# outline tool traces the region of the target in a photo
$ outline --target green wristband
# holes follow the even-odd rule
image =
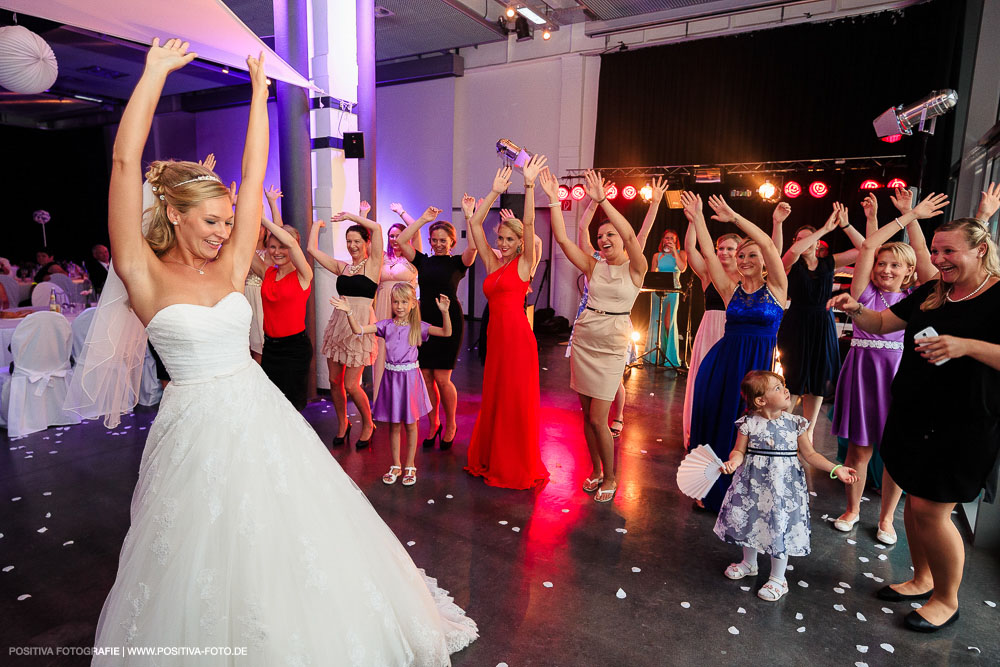
[[[841,464],[837,464],[831,469],[830,474],[830,478],[832,479],[836,479],[835,471],[839,468],[844,466]]]

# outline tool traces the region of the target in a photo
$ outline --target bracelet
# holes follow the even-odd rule
[[[842,229],[844,229],[850,226],[850,224],[849,222],[842,225],[837,225]]]
[[[899,227],[901,231],[905,230],[905,226],[904,224],[900,222],[899,218],[897,217],[894,221]]]
[[[830,478],[832,479],[836,479],[835,471],[839,468],[844,466],[841,464],[837,464],[831,469],[830,474]]]
[[[844,310],[845,314],[852,320],[861,315],[864,309],[864,308],[859,302],[857,309],[852,311]]]
[[[533,184],[525,184],[525,189],[527,189],[535,187],[535,185]]]
[[[548,204],[548,207],[561,207],[561,202],[555,202],[557,203],[552,203]]]
[[[606,197],[602,199],[595,202],[595,203],[600,204],[607,200],[607,195]]]

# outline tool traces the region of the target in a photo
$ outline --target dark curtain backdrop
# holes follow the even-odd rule
[[[49,131],[0,126],[0,144],[3,158],[0,162],[0,183],[4,184],[6,202],[3,213],[4,231],[0,245],[0,255],[19,265],[26,259],[34,260],[34,254],[42,245],[42,228],[31,219],[34,210],[43,209],[50,213],[51,220],[46,227],[47,242],[59,260],[70,259],[78,262],[90,257],[90,248],[97,243],[107,244],[107,210],[109,175],[105,141],[102,128]]]
[[[961,0],[940,0],[896,11],[818,24],[802,25],[602,55],[594,163],[599,167],[631,167],[790,160],[906,154],[907,168],[865,173],[820,172],[785,175],[806,188],[812,180],[822,180],[830,186],[830,195],[820,200],[805,194],[790,201],[794,212],[785,224],[785,248],[800,224],[821,225],[838,199],[849,206],[854,225],[863,227],[859,183],[870,176],[884,184],[896,175],[916,186],[921,143],[917,135],[892,144],[878,140],[871,125],[874,118],[891,106],[913,102],[935,89],[955,88],[962,98],[969,93],[958,85],[964,4]],[[953,157],[949,154],[956,113],[939,118],[936,135],[929,138],[925,191],[944,191]],[[686,223],[679,210],[670,210],[663,203],[645,251],[650,259],[665,228],[683,234]],[[703,194],[729,194],[732,189],[756,189],[764,177],[730,177],[718,185],[674,184]],[[755,198],[729,200],[733,207],[769,231],[772,205]],[[619,196],[615,203],[637,229],[647,206],[638,198],[628,203]],[[641,295],[632,314],[636,328],[643,331],[648,318],[649,297]],[[694,332],[704,309],[700,285],[696,279],[691,298]],[[894,211],[884,189],[877,192],[883,219],[890,220]],[[827,238],[834,252],[850,247],[841,232]],[[714,237],[734,229],[708,221]],[[680,305],[679,329],[683,336],[688,303]],[[641,186],[644,180],[617,179],[619,190],[627,183]],[[682,280],[693,279],[690,270]]]

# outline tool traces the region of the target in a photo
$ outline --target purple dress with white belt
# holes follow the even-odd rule
[[[410,325],[399,326],[392,318],[376,322],[376,336],[384,339],[386,348],[385,369],[379,387],[379,391],[372,410],[372,417],[375,421],[406,424],[413,423],[432,410],[426,387],[418,363],[418,347],[409,343]],[[421,341],[428,341],[430,324],[421,321]]]
[[[891,400],[890,386],[902,359],[904,330],[882,335],[869,333],[855,326],[850,350],[847,355],[837,383],[832,433],[860,446],[875,446],[880,442]],[[863,306],[874,311],[886,310],[910,294],[912,287],[898,292],[883,292],[870,282],[857,301]]]

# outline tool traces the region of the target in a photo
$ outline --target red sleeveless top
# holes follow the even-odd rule
[[[264,332],[267,337],[277,338],[289,336],[300,333],[305,330],[305,320],[307,300],[311,291],[311,284],[302,290],[296,270],[291,272],[281,279],[277,279],[277,267],[267,267],[261,287]]]

